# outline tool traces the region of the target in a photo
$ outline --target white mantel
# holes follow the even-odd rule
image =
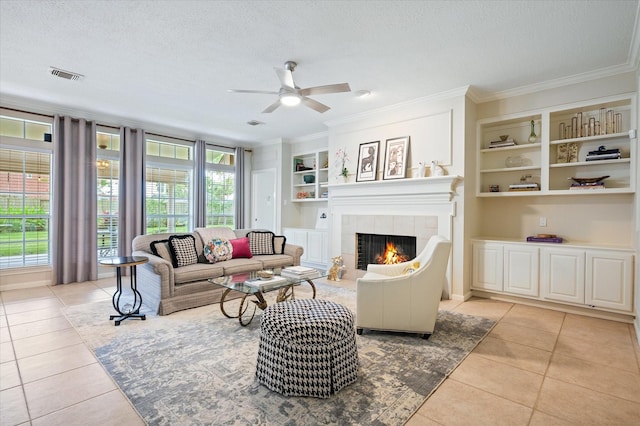
[[[366,202],[366,199],[374,198],[377,203],[384,204],[386,200],[393,202],[405,202],[411,204],[429,201],[451,201],[455,193],[455,186],[462,179],[459,175],[450,176],[415,178],[376,181],[345,183],[329,185],[329,198],[330,204],[345,204]]]

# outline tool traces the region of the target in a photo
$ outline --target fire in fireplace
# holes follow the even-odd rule
[[[415,258],[416,252],[416,237],[410,236],[387,235],[360,233],[356,233],[356,239],[357,243],[356,252],[356,268],[362,270],[366,270],[368,264],[392,264],[404,262]]]

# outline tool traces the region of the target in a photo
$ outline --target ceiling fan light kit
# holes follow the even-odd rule
[[[285,93],[280,96],[280,101],[283,105],[288,106],[296,106],[300,104],[301,100],[300,96],[294,93]]]
[[[296,106],[301,103],[306,106],[320,113],[328,111],[331,108],[307,96],[336,93],[349,92],[351,91],[349,84],[345,83],[311,87],[302,89],[295,85],[292,74],[298,63],[291,61],[286,61],[283,68],[274,68],[281,84],[280,90],[276,92],[257,90],[239,90],[235,89],[229,90],[230,92],[278,95],[278,99],[262,111],[262,113],[271,113],[281,105],[290,106]]]

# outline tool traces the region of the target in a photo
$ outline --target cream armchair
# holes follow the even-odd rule
[[[419,333],[426,339],[433,333],[440,301],[442,294],[451,247],[450,241],[441,236],[432,236],[422,252],[411,261],[390,265],[369,264],[365,275],[357,280],[357,306],[356,325],[358,334],[362,334],[363,329],[368,329]]]

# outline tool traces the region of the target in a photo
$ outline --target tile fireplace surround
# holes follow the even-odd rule
[[[343,256],[344,263],[347,268],[345,279],[355,279],[363,275],[365,271],[357,270],[355,265],[356,233],[360,232],[399,235],[417,236],[416,250],[418,254],[432,235],[439,234],[451,240],[453,231],[452,222],[456,212],[455,192],[454,187],[460,178],[456,176],[435,177],[352,183],[332,185],[330,189],[329,207],[331,215],[330,254],[334,256],[339,253]],[[450,293],[450,277],[444,291],[447,297]],[[451,268],[447,277],[451,276]]]

